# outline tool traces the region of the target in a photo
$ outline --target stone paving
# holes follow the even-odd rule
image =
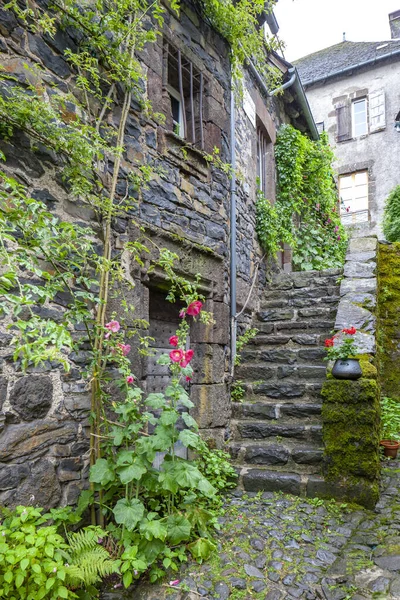
[[[400,600],[400,460],[384,463],[381,499],[373,512],[335,503],[271,493],[245,494],[236,491],[230,496],[225,514],[222,518],[218,552],[204,565],[190,563],[180,577],[180,589],[143,585],[126,594],[104,594],[107,600],[125,597],[130,600],[160,600],[165,597],[174,600],[251,600],[291,600],[296,599],[317,600],[364,600],[369,599]]]

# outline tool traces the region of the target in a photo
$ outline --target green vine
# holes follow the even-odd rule
[[[281,248],[282,243],[288,243],[293,251],[293,263],[298,270],[323,269],[342,266],[347,246],[347,236],[340,219],[338,199],[332,166],[333,153],[328,143],[327,135],[323,133],[319,141],[313,141],[290,125],[283,125],[278,133],[275,151],[278,181],[277,201],[272,205],[260,192],[257,203],[257,219],[256,228],[261,244],[268,254],[274,256]]]

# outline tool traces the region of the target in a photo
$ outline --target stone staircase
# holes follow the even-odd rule
[[[232,429],[230,452],[240,475],[239,485],[248,491],[281,491],[298,495],[316,496],[324,493],[326,485],[322,476],[322,460],[323,456],[320,390],[326,375],[324,341],[333,330],[339,297],[339,277],[342,272],[339,268],[321,271],[282,274],[275,276],[265,290],[259,311],[255,316],[253,324],[259,331],[256,337],[241,353],[241,364],[235,371],[236,384],[245,390],[244,397],[239,401],[233,402]]]

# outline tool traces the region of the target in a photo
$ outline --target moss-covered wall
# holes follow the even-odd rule
[[[400,243],[387,244],[381,243],[378,246],[378,280],[377,327],[377,353],[379,377],[382,395],[400,400]]]
[[[380,459],[379,454],[379,417],[380,407],[377,371],[371,362],[372,358],[366,356],[360,358],[364,376],[357,381],[339,380],[329,377],[323,387],[322,394],[324,402],[322,410],[324,445],[325,443],[325,477],[327,481],[336,482],[339,496],[372,509],[379,498]]]

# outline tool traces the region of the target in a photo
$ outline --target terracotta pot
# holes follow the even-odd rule
[[[359,359],[337,359],[333,367],[332,372],[333,377],[337,379],[354,380],[359,379],[362,375],[362,370],[359,363]]]
[[[380,440],[380,445],[384,447],[384,455],[393,459],[397,457],[398,450],[400,446],[400,442],[398,442],[391,440]]]

